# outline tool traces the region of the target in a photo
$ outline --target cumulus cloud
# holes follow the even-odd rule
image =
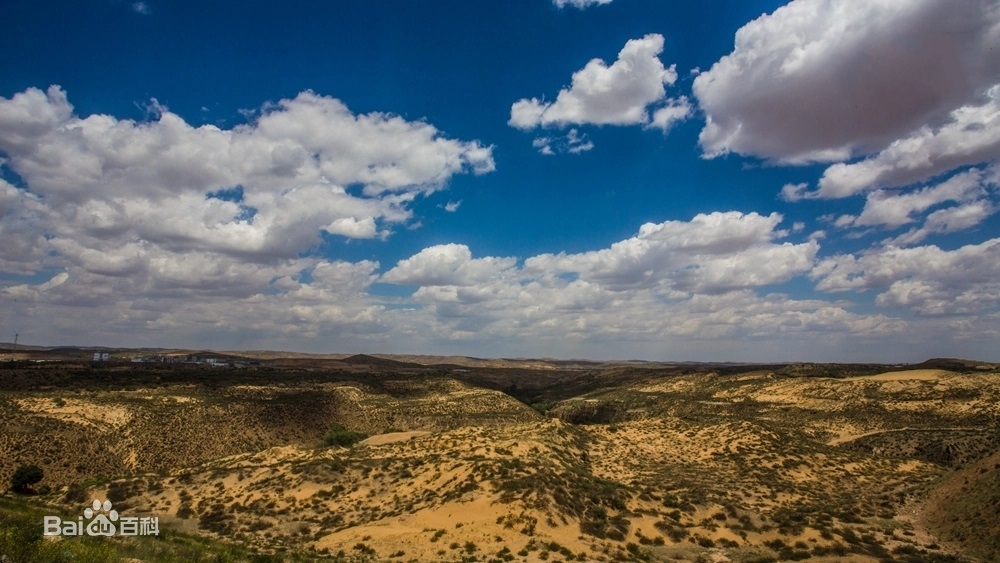
[[[790,184],[785,184],[782,188],[779,194],[781,199],[791,202],[799,201],[810,197],[807,192],[808,184],[803,182],[803,183]]]
[[[184,340],[190,347],[209,340],[215,347],[291,347],[384,350],[402,343],[424,352],[497,354],[499,348],[527,355],[550,354],[580,356],[666,355],[689,358],[773,359],[786,358],[816,359],[815,348],[788,345],[823,338],[827,344],[843,341],[845,348],[905,334],[912,339],[918,326],[890,315],[855,312],[848,301],[791,298],[773,287],[805,274],[816,275],[817,236],[802,242],[788,242],[781,215],[731,212],[700,215],[688,220],[645,224],[635,236],[590,252],[542,254],[519,261],[516,257],[476,256],[466,244],[443,244],[426,248],[380,273],[375,261],[346,262],[302,255],[264,262],[244,262],[206,251],[152,249],[142,240],[101,253],[65,240],[58,243],[68,259],[60,271],[38,282],[0,285],[0,298],[11,315],[21,319],[46,318],[45,333],[57,341],[98,343],[110,339],[126,344]],[[371,290],[375,283],[416,287],[411,296],[389,297]],[[844,278],[850,283],[871,275],[854,267]],[[904,299],[887,296],[881,298],[887,308]],[[857,261],[878,265],[880,260],[865,257]],[[804,233],[804,226],[792,224],[789,230]],[[951,261],[969,266],[969,256]],[[980,272],[979,280],[992,279],[989,272]],[[878,282],[888,290],[892,277]],[[982,326],[973,324],[966,331],[981,331]],[[844,256],[836,263],[851,268]],[[81,333],[81,318],[89,328]],[[949,271],[946,263],[935,270]],[[950,289],[937,287],[942,296]]]
[[[677,79],[676,66],[665,68],[659,57],[664,45],[664,37],[658,34],[649,34],[642,38],[628,41],[610,66],[603,60],[593,59],[582,69],[573,74],[571,86],[560,91],[553,103],[535,98],[519,100],[512,105],[509,125],[522,130],[529,130],[539,127],[589,124],[604,125],[648,125],[666,130],[676,121],[690,115],[690,105],[685,98],[667,100],[665,87],[674,84]],[[654,112],[651,119],[650,110]]]
[[[980,224],[987,218],[997,211],[996,206],[989,201],[979,200],[962,205],[940,209],[929,214],[921,228],[915,228],[887,242],[889,244],[900,246],[905,246],[917,243],[922,241],[932,234],[940,234],[956,232],[968,229]]]
[[[989,195],[984,186],[986,176],[983,170],[975,169],[956,175],[937,185],[904,193],[893,190],[878,190],[869,194],[862,213],[851,222],[856,226],[873,226],[898,227],[915,221],[914,215],[927,210],[934,206],[947,202],[958,202],[965,203],[974,201]]]
[[[966,128],[970,120],[983,119],[994,110],[982,105],[987,91],[1000,81],[1000,58],[995,54],[1000,46],[1000,6],[989,0],[958,2],[879,0],[858,3],[848,0],[797,0],[743,26],[736,34],[734,50],[694,79],[693,91],[707,119],[699,140],[706,156],[714,157],[732,152],[785,162],[840,161],[852,156],[880,151],[897,140],[914,135],[930,146],[931,163],[884,176],[882,181],[898,183],[921,167],[923,175],[954,162],[974,162],[969,155],[995,147],[990,134]],[[947,154],[956,134],[964,138],[950,150],[961,154]],[[953,127],[934,128],[951,120]],[[881,161],[868,166],[881,168]],[[890,153],[882,161],[896,158]]]
[[[416,198],[445,188],[453,175],[493,171],[492,147],[445,137],[430,124],[385,113],[355,114],[336,99],[309,92],[262,107],[251,122],[228,130],[208,125],[196,128],[158,103],[151,121],[138,122],[105,115],[76,116],[64,90],[55,85],[44,91],[32,88],[0,100],[0,151],[7,157],[0,163],[23,179],[23,187],[0,181],[0,272],[51,277],[43,283],[0,283],[0,298],[13,315],[26,319],[62,319],[46,325],[52,335],[81,334],[74,308],[85,307],[88,328],[104,322],[125,339],[181,328],[194,340],[220,328],[261,339],[270,334],[371,334],[384,328],[377,317],[382,308],[366,291],[377,277],[378,262],[346,263],[316,257],[324,236],[350,238],[384,238],[412,218],[411,204]]]
[[[804,223],[782,227],[782,215],[728,212],[642,225],[634,236],[588,252],[540,254],[532,257],[477,256],[463,244],[437,244],[385,268],[369,259],[353,263],[318,256],[314,249],[325,237],[372,238],[388,236],[413,220],[413,202],[422,195],[444,189],[455,174],[484,174],[494,168],[490,146],[446,138],[431,125],[386,114],[355,115],[338,100],[307,92],[262,108],[247,124],[229,129],[194,127],[161,105],[151,121],[136,122],[103,115],[77,116],[61,88],[30,89],[0,101],[0,149],[7,159],[1,163],[23,179],[23,187],[0,180],[0,272],[32,276],[0,279],[0,302],[9,316],[44,326],[47,342],[147,344],[151,341],[193,345],[385,350],[401,341],[428,352],[459,341],[487,354],[500,341],[526,353],[537,343],[539,354],[590,354],[603,342],[602,356],[658,355],[667,349],[690,358],[692,341],[706,343],[700,357],[747,359],[746,353],[715,347],[739,342],[775,342],[771,359],[796,338],[878,338],[915,333],[913,321],[854,311],[846,301],[792,298],[773,287],[809,274],[825,292],[878,290],[877,306],[908,309],[927,317],[972,310],[976,300],[996,309],[996,249],[983,244],[962,253],[929,247],[905,260],[896,254],[838,255],[817,261],[822,231],[806,236]],[[972,208],[989,200],[976,194],[997,172],[978,168],[979,187],[950,180],[895,203],[906,211],[902,217],[873,207],[866,221],[908,225],[927,213],[920,230],[943,233],[975,222],[993,208]],[[415,288],[411,296],[389,297],[372,290],[373,284],[396,284]],[[970,322],[962,334],[984,334],[984,323]],[[918,274],[916,263],[932,262],[930,273]],[[575,132],[573,147],[587,144],[586,136]],[[897,264],[891,273],[879,274],[884,264]]]
[[[953,250],[946,250],[934,245],[905,248],[890,246],[871,250],[861,255],[841,254],[819,261],[810,276],[817,281],[817,289],[830,292],[843,292],[855,290],[879,290],[875,304],[887,307],[903,307],[923,315],[970,313],[985,315],[1000,303],[1000,239],[991,239],[982,243],[963,246]]]
[[[917,221],[920,215],[935,207],[939,208],[927,214],[921,227],[911,229],[906,233],[885,241],[884,245],[905,246],[920,242],[931,235],[955,232],[975,227],[996,211],[988,189],[997,185],[996,170],[992,169],[973,169],[955,175],[933,186],[906,191],[902,190],[881,189],[868,193],[865,205],[860,215],[842,215],[830,221],[838,228],[857,227],[879,227],[887,229],[894,229]],[[944,204],[953,203],[957,205],[940,207]]]
[[[980,314],[985,316],[985,310],[994,309],[1000,300],[1000,284],[979,284],[972,288],[966,288],[956,292],[939,283],[922,280],[901,280],[894,283],[876,298],[876,304],[883,307],[909,309],[919,314],[929,316],[963,314]]]
[[[801,244],[777,243],[788,234],[779,228],[781,216],[731,212],[697,216],[691,220],[643,225],[637,236],[591,252],[575,254],[543,254],[527,258],[520,266],[514,258],[474,258],[469,247],[453,244],[432,247],[400,262],[379,281],[418,285],[411,298],[421,308],[407,312],[405,321],[414,335],[430,336],[441,341],[494,343],[501,342],[537,343],[547,351],[584,348],[593,354],[597,346],[613,346],[612,355],[632,346],[690,354],[692,342],[772,341],[778,334],[783,339],[822,335],[826,338],[879,338],[898,334],[910,327],[904,321],[880,314],[872,315],[850,312],[845,302],[797,299],[778,293],[758,294],[760,289],[810,271],[818,245],[813,241]]]
[[[589,7],[600,5],[610,4],[613,0],[553,0],[553,5],[560,9],[564,8],[567,6],[571,6],[578,9],[585,9]]]
[[[381,277],[382,282],[425,286],[461,286],[488,285],[499,280],[516,286],[556,279],[571,280],[574,287],[616,292],[637,289],[652,289],[682,296],[685,292],[720,293],[781,283],[812,269],[818,246],[816,240],[798,244],[775,242],[789,233],[776,228],[783,219],[777,212],[767,216],[730,212],[699,215],[688,221],[672,221],[644,224],[636,236],[613,244],[608,248],[577,254],[543,254],[527,258],[519,268],[515,258],[474,258],[466,245],[450,244],[430,247],[401,262]]]
[[[655,110],[648,126],[659,129],[665,132],[669,131],[675,124],[686,119],[692,115],[693,111],[693,107],[686,96],[681,97],[669,100],[666,105]]]
[[[495,168],[489,146],[443,138],[433,126],[382,113],[355,115],[340,101],[308,92],[266,107],[254,122],[225,131],[212,126],[193,127],[163,107],[156,121],[139,123],[103,115],[76,117],[64,91],[54,85],[46,93],[33,88],[0,101],[0,149],[10,157],[7,164],[25,180],[28,191],[4,189],[5,201],[12,198],[33,209],[37,228],[47,233],[52,245],[106,252],[135,245],[139,262],[160,250],[172,252],[207,251],[239,256],[245,260],[267,260],[302,253],[320,241],[320,232],[355,238],[386,236],[392,227],[412,217],[407,205],[417,196],[442,189],[453,175],[468,172],[482,174]],[[24,222],[25,211],[5,214],[4,229],[11,229]],[[239,194],[237,199],[211,197],[222,189]],[[347,191],[350,186],[360,186],[361,196]]]
[[[458,244],[447,244],[427,248],[410,258],[400,261],[397,265],[382,276],[382,281],[401,284],[432,286],[452,285],[457,286],[468,286],[486,282],[515,266],[516,259],[510,258],[497,258],[491,257],[472,259],[470,250],[467,246]]]
[[[922,181],[962,166],[1000,160],[1000,85],[994,85],[989,92],[989,101],[983,104],[963,106],[951,112],[946,123],[936,127],[925,125],[908,135],[891,143],[888,147],[873,156],[858,162],[835,164],[827,168],[819,182],[819,189],[810,197],[821,198],[845,197],[881,187],[898,187]]]
[[[38,196],[19,189],[0,178],[0,237],[4,242],[0,251],[0,271],[17,274],[25,274],[34,273],[45,258],[46,248],[45,233],[37,227],[47,215],[44,204]]]
[[[642,226],[637,236],[616,243],[605,249],[577,254],[545,254],[530,258],[525,263],[526,271],[548,271],[577,274],[581,280],[594,282],[613,290],[640,287],[662,287],[675,290],[713,293],[786,282],[793,276],[810,270],[819,247],[815,240],[799,244],[774,242],[788,233],[776,229],[783,217],[776,213],[767,216],[735,212],[699,214],[689,222],[671,221],[658,224],[648,223]]]
[[[214,347],[230,346],[235,348],[289,346],[319,338],[333,338],[357,347],[387,329],[380,318],[383,307],[366,295],[379,263],[367,261],[356,263],[311,259],[294,259],[272,264],[248,264],[220,260],[209,254],[186,254],[176,260],[160,258],[152,260],[148,267],[156,271],[155,275],[106,276],[72,265],[43,283],[12,285],[0,288],[0,298],[7,309],[21,320],[22,334],[39,341],[93,344],[115,341],[122,345],[147,346],[152,342],[194,347],[210,343]]]

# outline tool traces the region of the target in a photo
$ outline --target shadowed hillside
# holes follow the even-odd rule
[[[972,555],[980,557],[985,561],[1000,561],[1000,451],[949,474],[932,493],[923,513],[930,528],[940,535],[942,539],[960,544]]]

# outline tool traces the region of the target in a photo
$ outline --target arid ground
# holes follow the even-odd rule
[[[1000,370],[996,364],[938,359],[915,365],[774,365],[614,363],[426,357],[318,356],[266,353],[214,354],[231,365],[128,361],[134,356],[178,358],[193,351],[112,351],[110,362],[91,362],[87,350],[22,349],[13,361],[0,362],[0,474],[6,484],[19,465],[36,463],[46,475],[34,495],[4,494],[0,511],[52,509],[78,515],[93,499],[110,499],[122,514],[159,517],[164,535],[202,538],[215,560],[468,561],[1000,561]],[[128,553],[128,538],[109,538],[109,553]],[[18,545],[0,530],[0,550]],[[72,543],[80,538],[34,539],[29,541]]]

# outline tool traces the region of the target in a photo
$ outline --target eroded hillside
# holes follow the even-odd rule
[[[79,368],[75,371],[20,370],[1,382],[0,408],[10,425],[0,444],[0,468],[6,474],[27,461],[41,465],[54,492],[40,498],[71,510],[91,498],[109,498],[131,514],[158,515],[165,528],[198,533],[268,553],[294,553],[319,559],[410,561],[604,561],[622,560],[755,561],[808,559],[822,561],[917,561],[994,560],[998,518],[992,490],[1000,475],[1000,373],[961,365],[915,369],[879,366],[724,366],[547,370],[383,367],[308,368],[300,363],[289,369],[213,370]],[[372,437],[350,447],[322,446],[324,434],[335,424]],[[977,519],[979,534],[949,523]]]
[[[102,478],[114,478],[131,473],[171,471],[230,455],[287,445],[316,446],[333,423],[340,423],[367,434],[381,433],[389,429],[444,430],[482,422],[498,423],[538,420],[539,413],[501,392],[476,387],[433,373],[407,377],[383,372],[345,380],[344,374],[301,372],[238,372],[225,369],[134,370],[111,372],[93,368],[53,376],[40,370],[11,373],[0,385],[9,389],[0,396],[0,415],[7,421],[0,439],[0,474],[10,474],[19,463],[33,462],[41,466],[54,486]],[[32,389],[33,378],[42,389]]]

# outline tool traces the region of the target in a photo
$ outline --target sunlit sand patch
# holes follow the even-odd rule
[[[948,375],[954,375],[954,373],[946,370],[934,369],[922,369],[920,370],[896,371],[883,373],[869,376],[861,376],[845,378],[844,381],[892,381],[915,380],[925,380],[923,381],[937,380]]]
[[[469,501],[450,503],[353,527],[327,535],[312,543],[318,549],[328,548],[332,553],[342,549],[349,553],[358,543],[378,545],[380,554],[402,551],[407,555],[403,560],[417,559],[421,561],[456,560],[459,553],[465,554],[465,546],[471,544],[479,556],[493,553],[504,547],[516,552],[532,539],[548,542],[554,540],[576,553],[588,551],[589,542],[581,541],[578,527],[574,521],[567,525],[550,526],[541,520],[536,524],[540,535],[533,538],[523,535],[515,528],[503,526],[503,518],[515,515],[521,510],[500,502],[492,495],[481,495]],[[439,540],[429,540],[440,530]],[[462,547],[450,547],[456,544]]]
[[[660,382],[638,388],[639,391],[646,393],[686,393],[694,391],[698,385],[695,381],[687,380],[671,380],[673,381]]]
[[[64,421],[94,427],[100,430],[108,431],[124,427],[132,420],[132,413],[124,407],[113,405],[97,403],[74,398],[60,399],[49,399],[20,399],[16,401],[19,408],[23,411]]]
[[[415,437],[429,435],[430,431],[411,431],[407,432],[394,432],[373,436],[359,442],[359,445],[370,446],[376,446],[405,441],[409,440]]]

